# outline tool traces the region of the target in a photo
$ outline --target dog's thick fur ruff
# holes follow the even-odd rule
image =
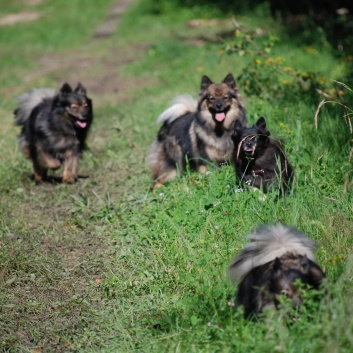
[[[69,84],[65,83],[59,92],[55,90],[46,88],[34,89],[18,97],[18,107],[14,112],[17,125],[22,126],[22,130],[19,139],[19,144],[25,156],[32,161],[34,173],[34,178],[37,183],[47,179],[47,173],[48,169],[54,170],[60,168],[64,164],[63,182],[70,183],[75,182],[77,176],[78,162],[84,148],[86,137],[93,119],[92,102],[86,95],[86,89],[79,83],[74,91]]]
[[[266,193],[272,190],[280,190],[281,193],[287,193],[290,188],[294,174],[293,169],[289,161],[284,152],[284,145],[279,141],[270,137],[270,133],[267,128],[265,118],[260,117],[256,123],[251,127],[248,128],[235,121],[233,138],[234,146],[233,161],[236,173],[242,184],[258,188]]]
[[[284,295],[292,299],[293,306],[301,304],[295,283],[298,279],[304,284],[314,289],[319,289],[322,281],[325,276],[322,270],[315,262],[314,250],[316,246],[314,242],[295,228],[279,224],[275,225],[264,226],[247,236],[250,241],[243,251],[233,260],[229,267],[229,276],[231,280],[239,283],[236,299],[237,305],[243,306],[245,317],[257,316],[268,306],[278,308],[280,302],[279,296]]]
[[[175,98],[170,107],[159,116],[157,122],[163,124],[159,131],[158,136],[152,144],[148,159],[148,163],[151,168],[154,186],[169,182],[185,170],[188,162],[191,170],[204,171],[209,163],[213,163],[217,165],[228,162],[231,158],[234,146],[231,136],[234,130],[234,121],[239,120],[242,124],[246,124],[245,110],[241,101],[233,75],[229,73],[220,85],[213,83],[207,76],[203,76],[198,101],[187,95],[182,95]]]

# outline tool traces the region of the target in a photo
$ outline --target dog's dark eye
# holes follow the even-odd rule
[[[208,97],[208,101],[210,102],[214,102],[215,98],[213,97]]]
[[[78,110],[78,106],[74,104],[73,104],[70,106],[71,110],[72,110],[76,112]]]
[[[225,96],[222,98],[226,101],[227,101],[231,98],[229,96]]]

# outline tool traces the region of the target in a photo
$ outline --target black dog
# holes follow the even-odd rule
[[[265,193],[271,190],[278,189],[285,193],[289,190],[293,177],[293,170],[283,151],[283,145],[278,141],[270,138],[270,133],[266,127],[266,122],[264,117],[260,117],[256,123],[250,128],[244,127],[239,121],[235,121],[233,138],[234,146],[233,160],[236,173],[242,183],[261,189]]]
[[[86,95],[86,90],[80,82],[74,91],[69,84],[65,83],[59,92],[51,89],[34,89],[18,97],[18,102],[19,106],[15,111],[16,124],[22,126],[22,130],[19,139],[19,143],[23,151],[25,156],[31,160],[33,164],[34,176],[36,183],[46,180],[48,169],[57,169],[64,164],[63,182],[70,183],[74,183],[77,176],[78,162],[84,148],[86,137],[93,119],[92,102]]]
[[[288,227],[278,224],[261,228],[248,236],[250,242],[242,252],[234,259],[229,268],[229,275],[232,280],[239,282],[239,286],[236,298],[237,305],[243,306],[245,317],[250,318],[261,314],[265,307],[272,307],[278,310],[281,300],[281,295],[290,298],[292,305],[296,308],[300,305],[304,304],[300,295],[297,280],[311,289],[319,289],[325,276],[322,270],[315,262],[313,251],[315,243],[293,227]]]

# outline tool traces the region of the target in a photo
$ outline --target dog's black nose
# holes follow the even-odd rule
[[[218,111],[223,110],[223,104],[219,103],[215,105],[217,110],[220,110]]]

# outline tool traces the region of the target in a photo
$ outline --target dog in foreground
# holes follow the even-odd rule
[[[56,170],[64,165],[63,177],[62,181],[66,183],[75,183],[77,176],[77,172],[79,159],[82,154],[89,129],[93,119],[92,104],[92,100],[87,97],[86,90],[80,82],[74,90],[69,84],[65,83],[62,87],[59,92],[52,89],[40,88],[42,89],[34,89],[18,97],[18,107],[14,112],[16,121],[16,125],[23,126],[19,139],[20,146],[25,156],[32,161],[34,173],[34,178],[36,183],[46,180],[48,169]]]
[[[229,267],[229,275],[232,280],[239,283],[236,299],[237,306],[243,306],[245,317],[250,318],[258,316],[267,307],[279,308],[282,296],[289,298],[293,306],[297,307],[303,304],[298,285],[298,281],[309,288],[318,290],[325,276],[321,268],[316,264],[313,251],[315,247],[315,243],[295,228],[277,224],[263,227],[248,235],[250,241],[243,251],[233,260]]]
[[[265,193],[271,190],[279,189],[281,192],[286,193],[289,191],[293,177],[293,171],[292,167],[284,153],[284,147],[282,143],[270,137],[270,133],[267,128],[265,117],[260,117],[256,123],[251,127],[245,127],[238,120],[234,125],[234,133],[232,137],[234,142],[234,146],[233,161],[236,173],[241,182],[247,185],[260,189]]]
[[[159,116],[157,123],[163,123],[156,138],[151,147],[148,159],[148,163],[152,170],[152,176],[154,183],[154,188],[170,181],[185,170],[188,162],[190,169],[203,172],[210,162],[219,165],[231,159],[234,145],[231,137],[233,133],[235,120],[246,124],[245,110],[240,98],[239,92],[232,74],[228,74],[220,84],[216,84],[207,76],[202,77],[200,92],[197,101],[187,94],[176,97],[171,106]]]

